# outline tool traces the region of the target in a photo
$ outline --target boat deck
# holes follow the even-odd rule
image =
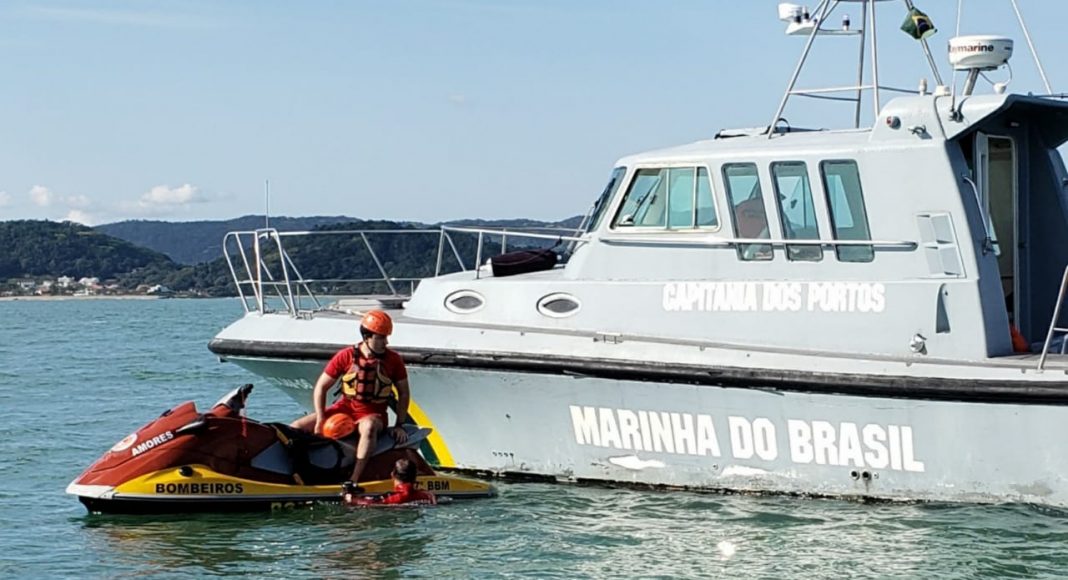
[[[397,322],[425,325],[446,325],[461,328],[485,327],[481,325],[423,320],[405,316],[403,309],[404,298],[386,295],[368,296],[341,299],[331,304],[325,309],[314,312],[314,317],[343,318],[355,321],[369,308],[386,308]],[[1022,372],[1034,372],[1038,369],[1041,352],[1030,352],[1005,355],[976,361],[967,361],[927,358],[919,362],[928,363],[1006,369],[1018,369]],[[857,358],[851,355],[831,352],[729,344],[688,340],[675,340],[656,337],[626,336],[628,340],[642,341],[661,344],[670,343],[713,348],[743,349],[786,354],[841,358]],[[1068,354],[1062,354],[1052,349],[1047,356],[1043,366],[1045,372],[1057,372],[1068,374]],[[572,336],[579,334],[585,336],[597,333],[577,333],[573,331],[527,327],[502,327],[494,329],[525,333],[548,333]],[[918,362],[912,357],[882,357],[876,356],[871,359],[898,362]]]

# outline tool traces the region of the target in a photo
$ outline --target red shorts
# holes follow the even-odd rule
[[[388,420],[386,409],[379,410],[371,406],[360,403],[352,398],[341,397],[332,405],[325,409],[325,418],[337,413],[344,413],[350,416],[357,422],[365,417],[372,416],[377,416],[381,420],[383,428],[388,425]]]

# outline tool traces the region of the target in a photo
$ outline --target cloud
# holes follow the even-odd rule
[[[141,196],[138,202],[139,207],[147,209],[184,206],[194,203],[203,203],[208,201],[206,197],[201,194],[198,187],[189,184],[173,188],[167,185],[157,185]]]
[[[206,195],[200,191],[200,187],[187,183],[180,186],[173,187],[167,184],[154,186],[135,200],[123,201],[116,205],[116,209],[128,215],[135,215],[145,217],[162,217],[190,211],[194,205],[218,201],[217,195]]]
[[[35,185],[30,190],[29,194],[34,204],[41,207],[49,207],[56,199],[56,195],[47,187],[39,185]]]
[[[12,196],[5,191],[0,191],[0,207],[5,207],[10,205],[12,201]]]
[[[468,99],[466,95],[460,94],[453,94],[448,96],[448,102],[453,105],[458,106],[463,106],[468,103]]]
[[[77,209],[71,209],[63,219],[66,221],[76,222],[85,225],[90,226],[94,225],[95,219],[87,212]]]

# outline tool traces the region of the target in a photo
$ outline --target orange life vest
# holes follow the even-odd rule
[[[342,376],[342,394],[346,397],[355,399],[363,403],[386,403],[391,399],[393,388],[393,381],[383,373],[381,358],[371,351],[369,355],[364,355],[360,346],[354,346],[353,363],[347,373]]]
[[[1010,324],[1010,330],[1011,340],[1014,352],[1021,353],[1031,352],[1030,345],[1016,326]]]

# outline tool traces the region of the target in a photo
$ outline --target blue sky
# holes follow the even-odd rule
[[[710,137],[720,128],[766,125],[773,113],[804,40],[784,35],[774,1],[756,0],[552,0],[300,1],[126,1],[98,2],[9,0],[0,6],[0,116],[0,219],[70,219],[93,225],[126,219],[223,219],[264,211],[264,180],[270,181],[272,215],[334,215],[433,222],[466,217],[559,219],[586,212],[619,156]],[[916,41],[896,30],[905,14],[899,1],[878,4],[882,84],[913,88],[924,75],[934,84]],[[1017,40],[1012,90],[1042,92],[1038,76],[1008,0],[966,0],[961,32],[1005,34]],[[1063,35],[1068,5],[1060,0],[1018,0],[1055,91],[1068,91]],[[838,38],[819,41],[802,85],[850,84],[856,69],[855,39]],[[946,78],[945,44],[955,28],[956,0],[916,0],[941,29],[930,41]],[[851,109],[804,103],[784,114],[796,126],[842,126],[852,120]],[[859,25],[859,8],[847,5],[830,18],[836,24],[844,11]]]

